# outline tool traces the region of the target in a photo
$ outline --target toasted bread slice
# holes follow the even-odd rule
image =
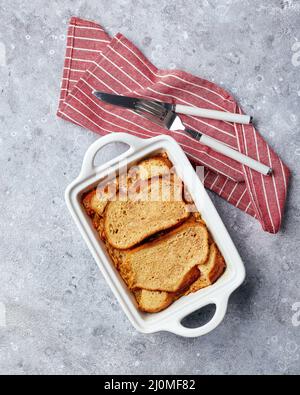
[[[88,215],[92,218],[94,226],[98,231],[115,266],[127,285],[133,292],[139,309],[144,312],[155,313],[163,310],[180,297],[208,286],[216,281],[225,270],[226,265],[222,256],[207,231],[205,224],[197,212],[190,216],[189,205],[193,203],[190,197],[183,196],[183,183],[172,169],[172,165],[166,154],[161,154],[141,162],[127,173],[117,178],[114,185],[102,183],[99,187],[85,196],[82,202]],[[115,203],[126,204],[118,210],[124,216],[119,223],[121,229],[127,226],[125,240],[133,232],[134,245],[132,239],[126,244],[123,239],[123,248],[118,247],[110,240],[107,230],[108,217],[107,213]],[[165,214],[163,202],[172,210],[170,217],[160,218]],[[175,209],[175,216],[180,207],[185,209],[181,219],[172,217]],[[124,212],[135,209],[136,216],[125,215]],[[138,244],[147,239],[146,244],[132,250]],[[118,211],[115,206],[115,218],[118,222]],[[145,227],[136,231],[136,224]],[[194,265],[197,254],[202,255]],[[164,220],[170,219],[166,226]],[[205,257],[205,243],[207,248]],[[198,227],[203,227],[201,232]],[[202,234],[206,232],[207,237]],[[202,245],[200,242],[202,236]]]
[[[156,313],[163,310],[169,306],[175,299],[175,295],[171,293],[164,292],[158,291],[150,291],[141,289],[133,292],[139,309],[144,312],[151,313]],[[106,240],[105,244],[108,252],[115,266],[120,273],[121,276],[126,284],[126,277],[127,279],[126,270],[124,273],[124,263],[126,259],[126,255],[129,251],[124,250],[120,250],[113,248]]]
[[[130,169],[128,173],[128,180],[130,184],[134,183],[139,180],[147,180],[155,177],[164,176],[170,174],[170,169],[172,168],[172,164],[166,156],[159,155],[142,161],[135,166]]]
[[[172,304],[175,298],[174,294],[165,292],[157,291],[149,291],[143,289],[133,292],[140,310],[149,313],[156,313],[161,311],[167,308],[171,304]]]
[[[198,266],[206,261],[209,253],[208,234],[206,227],[199,223],[189,221],[176,229],[156,240],[145,244],[133,250],[128,253],[124,265],[124,272],[126,276],[126,281],[131,289],[137,289],[141,288],[153,291],[178,292],[192,282],[194,278],[198,278],[200,274]]]
[[[108,203],[105,213],[104,230],[107,240],[114,248],[123,249],[128,249],[138,244],[147,238],[159,232],[170,228],[181,223],[190,216],[187,205],[183,201],[177,192],[177,188],[172,180],[157,178],[150,183],[146,182],[136,191],[132,193],[124,199],[121,194],[117,200]]]
[[[89,216],[93,216],[95,214],[102,216],[107,205],[109,201],[115,199],[118,189],[118,178],[114,179],[114,180],[107,183],[101,183],[91,192],[86,195],[83,200],[83,206],[85,207],[86,211]]]
[[[133,292],[139,309],[144,312],[151,313],[155,313],[163,310],[169,306],[175,299],[175,295],[171,293],[164,292],[158,291],[150,291],[141,289]],[[119,250],[112,247],[108,242],[104,240],[108,252],[115,266],[120,273],[121,276],[127,285],[126,278],[128,277],[126,272],[124,268],[124,263],[126,259],[126,254],[128,254],[130,250]]]
[[[186,294],[192,293],[209,286],[216,282],[223,273],[226,267],[226,264],[224,259],[217,247],[215,243],[210,244],[210,250],[209,257],[206,263],[198,267],[200,271],[200,276],[190,287]]]

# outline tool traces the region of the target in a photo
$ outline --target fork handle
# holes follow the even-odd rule
[[[273,171],[272,168],[261,163],[243,154],[238,151],[231,148],[217,140],[213,138],[203,134],[189,129],[184,130],[193,137],[204,145],[210,147],[215,151],[220,153],[252,169],[257,171],[266,176],[271,176]]]
[[[227,112],[212,110],[203,108],[191,107],[183,105],[175,105],[175,112],[182,114],[189,115],[206,118],[219,120],[236,123],[243,124],[250,124],[252,121],[252,117],[248,115],[239,114]]]

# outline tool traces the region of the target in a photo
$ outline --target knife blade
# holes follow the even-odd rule
[[[97,98],[106,103],[122,107],[132,109],[134,110],[136,108],[137,100],[137,99],[129,97],[104,93],[104,92],[97,91],[93,91],[93,93]]]
[[[147,112],[147,109],[155,110],[158,117],[165,116],[169,111],[173,111],[177,113],[182,114],[224,121],[244,124],[248,124],[252,122],[252,117],[247,115],[233,113],[220,111],[177,104],[171,104],[153,100],[149,100],[142,98],[136,98],[106,93],[100,91],[94,90],[93,94],[100,100],[107,103],[125,108],[129,108],[138,112],[142,111]]]
[[[157,109],[159,109],[159,106],[166,111],[173,109],[173,105],[156,101],[137,98],[112,94],[105,93],[100,91],[94,90],[93,93],[96,97],[102,101],[112,105],[120,106],[121,107],[130,109],[137,110],[142,106],[149,106],[149,107],[153,105],[153,103],[157,103]]]

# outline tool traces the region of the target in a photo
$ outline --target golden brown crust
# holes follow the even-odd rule
[[[208,231],[205,223],[198,212],[189,213],[178,221],[173,221],[171,225],[159,227],[154,233],[148,231],[140,238],[135,239],[134,243],[129,243],[122,249],[109,238],[105,226],[110,204],[109,198],[111,194],[105,183],[102,187],[85,194],[82,199],[82,203],[86,212],[91,218],[94,227],[98,232],[114,264],[127,286],[134,294],[139,310],[149,313],[156,313],[165,309],[182,296],[195,292],[212,284],[222,275],[226,267],[225,261]],[[165,242],[179,232],[194,226],[204,228],[208,237],[204,238],[207,245],[207,251],[203,253],[202,260],[182,271],[178,265],[178,258],[181,252],[186,258],[188,254],[181,248],[174,254],[173,261],[175,265],[169,265],[169,271],[163,275],[167,278],[175,278],[176,282],[161,286],[145,284],[136,283],[130,260],[133,254],[140,251],[144,260],[147,249],[165,244],[166,250],[172,250],[174,244],[169,245]],[[151,181],[162,183],[169,184],[172,196],[180,197],[180,201],[194,204],[189,195],[183,197],[183,184],[176,174],[171,170],[172,165],[166,153],[163,153],[139,162],[135,168],[135,172],[117,178],[117,193],[114,198],[123,197],[125,192],[131,196],[133,201],[141,199],[140,193],[146,193]],[[163,261],[162,257],[169,258],[163,254],[157,253],[154,260],[160,265]],[[165,192],[159,187],[158,191],[163,197]]]
[[[91,203],[92,198],[95,194],[96,193],[94,189],[93,191],[92,191],[88,193],[83,196],[82,203],[88,216],[93,216],[95,212],[94,211],[92,208]]]
[[[156,240],[154,240],[130,251],[127,255],[124,265],[127,281],[131,289],[141,288],[151,290],[156,290],[170,292],[177,292],[193,282],[199,275],[199,271],[198,266],[206,261],[209,252],[208,235],[206,227],[193,221],[187,221],[186,223]]]
[[[137,165],[130,168],[128,172],[127,180],[127,184],[129,187],[139,181],[142,181],[162,176],[169,175],[171,170],[172,166],[171,162],[167,158],[162,155],[158,155],[153,157],[140,161]]]
[[[226,265],[225,261],[219,250],[214,242],[212,242],[210,248],[210,254],[206,264],[198,266],[200,272],[200,276],[190,287],[187,291],[186,294],[194,293],[215,283],[225,271]]]
[[[158,291],[150,291],[141,289],[141,290],[134,291],[134,295],[136,299],[139,309],[144,312],[149,313],[157,313],[165,309],[172,304],[175,299],[175,295],[171,293],[164,292]]]
[[[190,216],[187,205],[173,192],[175,187],[172,180],[157,178],[149,185],[147,180],[143,182],[138,189],[127,197],[119,195],[117,200],[108,203],[104,216],[104,225],[105,237],[113,247],[120,249],[129,249],[140,243],[144,240],[157,233],[173,227],[181,223]]]

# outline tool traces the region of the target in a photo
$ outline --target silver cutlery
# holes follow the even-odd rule
[[[271,175],[273,171],[271,167],[265,165],[235,150],[215,139],[197,131],[185,127],[179,115],[172,110],[173,106],[159,102],[108,94],[96,91],[92,93],[99,99],[107,103],[126,108],[132,109],[140,115],[160,126],[171,131],[183,131],[199,142],[215,151],[220,153],[264,175],[269,176]]]
[[[239,114],[222,111],[219,111],[202,108],[188,106],[184,105],[163,103],[164,102],[157,102],[149,100],[115,95],[109,94],[97,91],[95,91],[92,93],[101,100],[105,100],[107,102],[128,108],[134,109],[140,106],[147,106],[148,103],[158,103],[164,111],[173,111],[177,113],[182,114],[206,118],[225,121],[230,122],[244,124],[250,124],[252,121],[252,117],[248,115]]]

